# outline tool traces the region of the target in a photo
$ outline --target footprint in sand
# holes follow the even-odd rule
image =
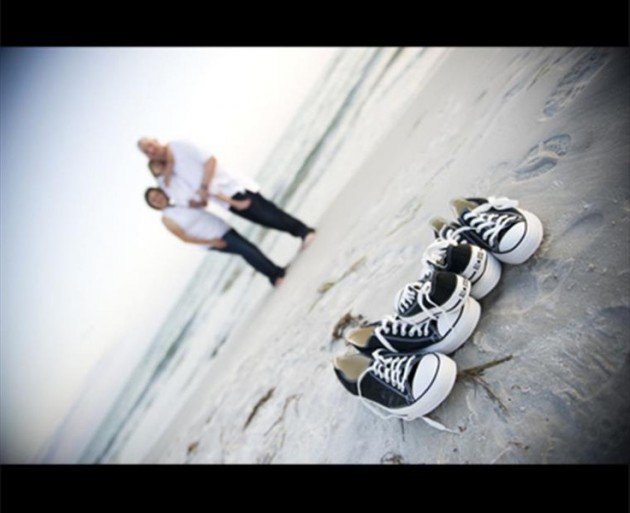
[[[598,232],[605,220],[603,214],[598,211],[593,211],[584,214],[572,221],[566,229],[556,237],[556,242],[560,242],[575,254],[579,254],[590,245],[594,243],[591,234]]]
[[[591,50],[578,61],[571,69],[568,74],[564,76],[555,89],[548,98],[543,109],[543,116],[541,120],[549,119],[562,110],[575,99],[582,90],[584,90],[597,73],[606,64],[608,57],[608,52],[604,49],[600,48],[596,48]]]
[[[506,275],[506,282],[509,282],[509,287],[500,298],[498,307],[504,310],[524,313],[539,305],[563,287],[573,270],[575,263],[573,259],[557,259],[541,258],[531,265],[517,268],[511,268]]]
[[[526,180],[546,173],[556,166],[559,159],[567,153],[572,138],[567,134],[561,134],[550,138],[540,143],[531,149],[521,164],[514,171],[517,181]]]
[[[608,337],[614,338],[618,340],[624,340],[630,318],[630,308],[621,305],[619,306],[612,306],[601,309],[593,322],[594,329]]]
[[[537,264],[536,269],[541,296],[545,297],[550,295],[563,285],[572,272],[575,264],[574,259],[545,259],[540,259]]]
[[[540,294],[538,278],[532,272],[523,272],[519,269],[509,277],[509,290],[505,290],[498,302],[499,306],[498,311],[509,311],[521,314],[529,310],[536,305]]]

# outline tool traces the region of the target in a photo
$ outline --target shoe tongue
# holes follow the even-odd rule
[[[484,203],[487,203],[487,199],[483,198],[464,198],[468,201],[475,203],[476,205],[480,205]]]
[[[433,229],[436,238],[446,239],[448,236],[448,234],[456,229],[457,228],[451,225],[453,224],[448,223],[444,223],[440,229],[439,230]]]
[[[439,236],[444,239],[447,239],[450,233],[451,233],[458,229],[458,228],[462,226],[458,223],[448,223],[450,224],[445,224],[440,231],[440,232]]]
[[[459,216],[459,220],[460,220],[464,223],[465,223],[464,218],[465,220],[464,216],[471,211],[471,210],[467,208],[463,208],[460,213]]]

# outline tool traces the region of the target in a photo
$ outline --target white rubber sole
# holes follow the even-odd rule
[[[449,354],[453,352],[463,345],[472,334],[479,321],[481,313],[481,308],[478,302],[469,296],[460,311],[445,314],[438,322],[438,329],[442,332],[449,331],[441,341],[426,348],[418,352],[423,353],[439,352],[440,353]]]
[[[457,374],[457,366],[454,360],[442,354],[436,353],[430,353],[423,358],[436,358],[437,362],[436,369],[428,387],[422,393],[420,397],[414,404],[404,408],[391,409],[387,409],[388,412],[401,418],[408,421],[421,417],[429,413],[439,406],[449,395],[454,385]],[[418,379],[425,379],[427,376],[418,376]]]
[[[539,218],[532,213],[518,208],[520,213],[524,216],[527,222],[527,231],[522,241],[513,249],[508,252],[502,253],[492,253],[497,259],[508,264],[517,265],[522,263],[529,259],[536,251],[542,242],[543,234],[543,228],[542,223]]]
[[[486,252],[487,256],[486,267],[483,274],[476,282],[472,284],[471,291],[471,296],[476,299],[480,299],[484,297],[495,288],[499,281],[502,273],[501,264],[490,252]]]

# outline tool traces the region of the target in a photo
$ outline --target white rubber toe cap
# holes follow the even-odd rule
[[[508,232],[504,234],[500,242],[499,246],[499,250],[502,254],[510,251],[520,244],[524,236],[526,229],[526,222],[519,222],[511,227]]]
[[[425,356],[420,363],[415,375],[412,389],[416,402],[405,412],[409,420],[421,416],[423,416],[435,409],[448,397],[452,390],[456,380],[457,370],[457,366],[454,360],[440,353],[432,353]]]
[[[541,244],[543,237],[543,227],[539,218],[532,213],[524,210],[519,210],[528,223],[519,223],[512,228],[503,238],[500,248],[503,251],[503,247],[508,248],[516,243],[511,249],[499,253],[493,253],[496,257],[503,262],[514,265],[523,263],[533,255]],[[514,234],[511,233],[514,229]],[[523,231],[526,227],[526,231]]]
[[[435,380],[440,364],[439,357],[435,354],[427,354],[422,358],[417,367],[413,382],[412,391],[414,398],[422,397],[431,386]]]

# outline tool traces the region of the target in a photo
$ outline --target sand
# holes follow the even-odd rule
[[[157,442],[137,460],[150,463],[514,463],[628,462],[630,449],[630,341],[627,334],[630,307],[629,76],[627,49],[458,48],[449,50],[389,134],[370,150],[318,220],[314,218],[319,233],[311,247],[296,258],[281,288],[267,292],[252,315],[232,331],[205,377]],[[331,334],[338,320],[348,312],[374,320],[391,313],[395,291],[418,276],[420,254],[433,238],[426,221],[436,215],[452,218],[448,203],[455,196],[491,196],[510,196],[541,218],[546,232],[542,245],[533,258],[519,266],[504,265],[500,286],[481,301],[482,315],[473,337],[453,355],[460,370],[504,359],[478,376],[460,376],[449,398],[429,415],[457,433],[437,431],[421,421],[380,420],[343,389],[332,371],[331,358],[348,350],[343,340]]]

